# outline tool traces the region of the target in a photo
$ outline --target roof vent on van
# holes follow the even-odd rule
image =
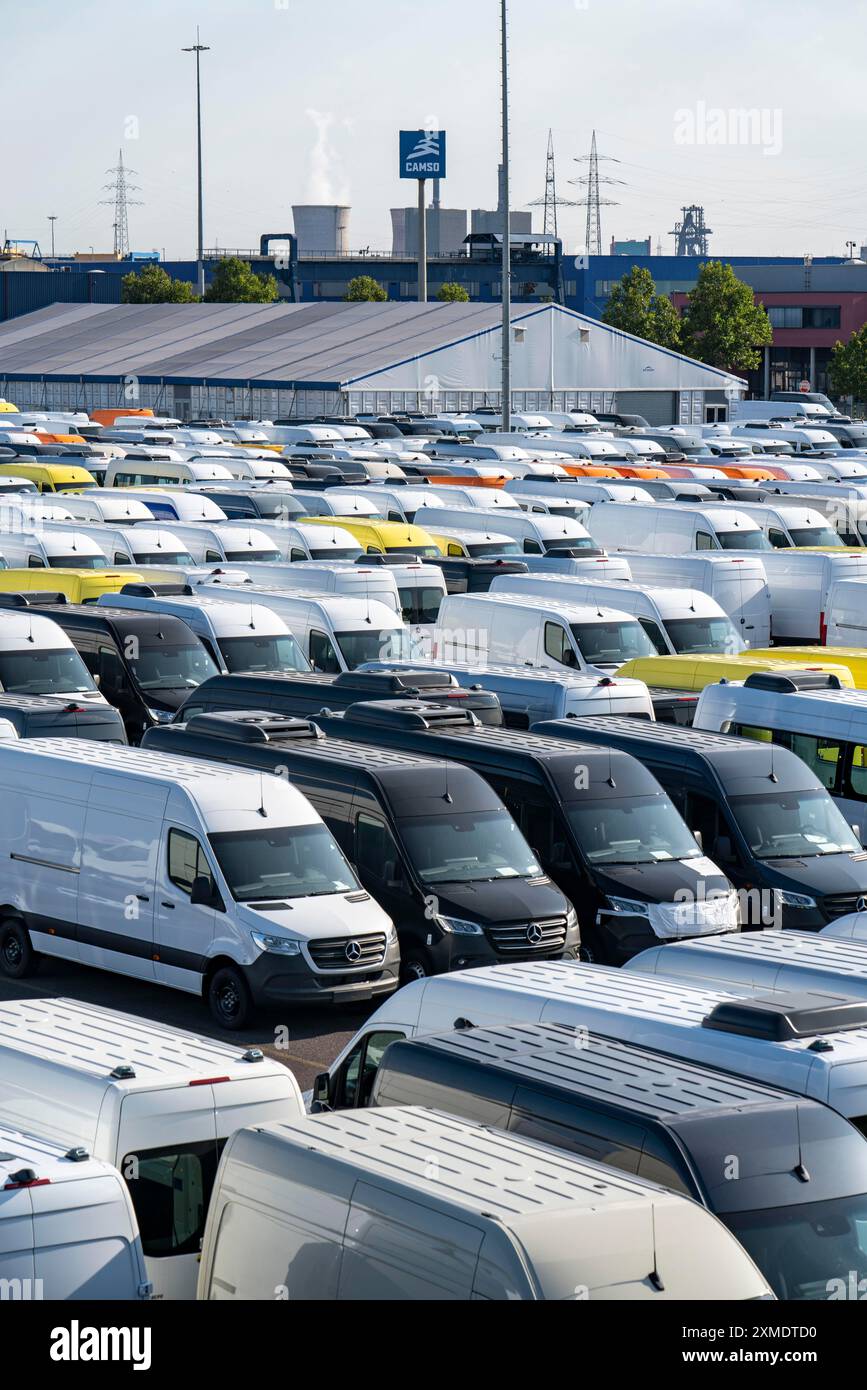
[[[110,1078],[117,1080],[130,1080],[136,1078],[135,1068],[127,1064],[119,1064],[110,1072]]]
[[[24,593],[0,593],[0,608],[34,608],[68,603],[66,595],[60,592],[35,591]]]
[[[37,1185],[44,1185],[48,1183],[48,1179],[39,1180],[34,1169],[30,1168],[24,1168],[10,1175],[4,1186],[4,1190],[9,1190],[14,1188],[27,1187]]]
[[[90,1157],[89,1151],[83,1146],[77,1146],[68,1150],[64,1156],[66,1160],[75,1163],[79,1163],[87,1161]]]
[[[468,1031],[474,1029],[475,1026],[472,1021],[464,1017],[459,1017],[454,1020],[453,1027],[454,1031]]]
[[[197,714],[185,724],[189,732],[203,734],[248,744],[265,744],[277,742],[325,740],[325,734],[311,721],[284,717],[264,712],[246,711]]]
[[[774,693],[794,693],[798,691],[827,690],[840,690],[844,688],[839,677],[829,673],[797,670],[781,674],[769,672],[759,672],[751,674],[744,683],[744,688],[759,689]]]
[[[351,705],[345,712],[344,719],[349,722],[388,729],[457,730],[481,727],[481,723],[471,711],[450,706],[433,705],[419,701],[405,700],[382,700]]]
[[[709,1029],[779,1042],[867,1027],[867,1003],[833,995],[803,994],[762,998],[727,1000],[717,1005],[703,1021],[702,1026]],[[832,1045],[828,1044],[820,1050],[828,1050]]]
[[[256,1047],[248,1048],[241,1058],[246,1062],[255,1064],[264,1061],[264,1054],[260,1048]]]

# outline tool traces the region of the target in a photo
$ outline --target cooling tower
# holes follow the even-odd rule
[[[294,227],[300,253],[335,253],[346,256],[349,250],[349,235],[350,207],[337,205],[295,205],[293,209]]]

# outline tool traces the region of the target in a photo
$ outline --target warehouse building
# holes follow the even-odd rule
[[[156,412],[182,418],[277,417],[476,409],[500,404],[502,345],[501,309],[484,304],[279,304],[215,304],[134,306],[58,305],[0,324],[0,395],[30,408],[87,409],[124,405],[152,407]],[[729,401],[746,389],[744,381],[557,305],[514,306],[511,320],[514,410],[527,412],[578,409],[640,413],[654,423],[698,424],[725,418]]]

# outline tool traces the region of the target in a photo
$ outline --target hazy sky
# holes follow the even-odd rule
[[[450,175],[442,190],[445,206],[495,206],[499,137],[499,0],[323,0],[138,0],[0,0],[5,167],[0,188],[0,230],[50,246],[48,214],[55,213],[58,252],[111,248],[113,208],[98,205],[121,147],[143,206],[129,208],[130,242],[134,249],[163,248],[169,258],[193,255],[195,240],[195,144],[194,57],[179,51],[202,29],[205,154],[205,243],[253,248],[261,232],[290,230],[292,202],[346,201],[352,205],[351,246],[387,250],[391,240],[389,208],[414,202],[415,187],[396,178],[398,129],[437,125],[448,130]],[[845,241],[867,242],[864,87],[864,0],[726,0],[510,0],[514,207],[543,194],[547,129],[553,127],[561,194],[581,196],[567,181],[585,170],[572,160],[588,151],[594,126],[609,176],[625,181],[606,190],[620,205],[603,209],[603,247],[611,236],[660,239],[667,252],[681,204],[704,203],[714,254],[845,254]],[[584,245],[584,210],[563,209],[560,229],[570,250]]]

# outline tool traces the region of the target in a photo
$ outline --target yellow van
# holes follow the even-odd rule
[[[68,602],[74,604],[84,604],[95,603],[102,593],[119,593],[126,584],[146,582],[143,575],[130,569],[81,570],[60,568],[36,568],[32,569],[12,569],[0,570],[0,593],[18,593],[33,592],[62,593]]]
[[[749,654],[762,658],[772,658],[774,661],[797,665],[801,669],[807,664],[830,662],[838,663],[848,669],[853,679],[855,688],[867,691],[867,649],[863,648],[827,646],[809,647],[782,647],[758,650]]]
[[[780,660],[780,652],[792,649],[772,649],[763,653],[748,652],[736,657],[710,654],[687,657],[663,656],[637,658],[619,668],[618,677],[640,679],[650,687],[686,691],[702,691],[706,686],[723,681],[744,681],[752,674],[768,671],[782,673],[795,669],[836,675],[844,688],[855,689],[855,680],[844,660],[835,661],[829,648],[802,649],[800,661]],[[819,659],[805,658],[804,652],[814,650],[823,654]]]
[[[316,524],[337,527],[350,533],[367,553],[407,553],[432,558],[445,553],[430,533],[424,528],[400,522],[364,520],[354,517],[331,516],[319,517],[304,516],[297,519],[305,524]]]
[[[42,464],[15,459],[9,462],[2,460],[2,475],[7,476],[22,477],[34,483],[41,493],[61,493],[96,488],[98,484],[93,475],[84,468],[75,466]]]

